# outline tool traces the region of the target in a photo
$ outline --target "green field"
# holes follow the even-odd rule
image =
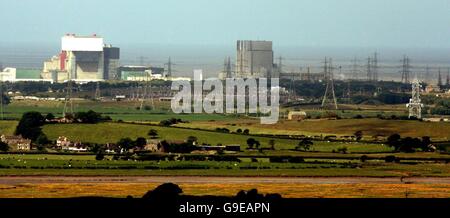
[[[9,135],[13,135],[15,131],[15,129],[18,123],[18,121],[0,121],[0,135],[2,134]]]
[[[374,136],[380,135],[386,137],[392,134],[397,133],[404,137],[408,136],[413,137],[418,137],[429,136],[436,140],[450,140],[450,122],[428,122],[401,120],[385,120],[374,118],[367,118],[365,119],[352,119],[330,120],[325,119],[298,121],[294,121],[280,120],[277,124],[271,125],[261,125],[258,120],[242,119],[230,121],[216,121],[212,122],[206,121],[201,121],[189,123],[177,124],[180,126],[192,128],[213,129],[220,127],[227,128],[233,131],[239,129],[249,129],[251,133],[260,134],[299,135],[324,136],[328,135],[347,136],[351,136],[357,131],[362,131],[366,139],[370,140]]]
[[[100,102],[85,100],[73,101],[74,112],[92,110],[101,113],[106,116],[110,116],[113,120],[136,121],[140,121],[159,122],[159,121],[171,118],[178,118],[187,121],[192,121],[229,120],[236,119],[236,116],[228,116],[220,114],[175,114],[169,111],[171,103],[155,101],[154,110],[146,110],[142,111],[137,109],[140,105],[140,101],[131,101],[115,102],[117,101]],[[31,111],[36,111],[43,114],[52,113],[56,115],[62,116],[64,105],[64,101],[36,101],[25,100],[21,101],[15,101],[4,107],[5,118],[20,119],[23,113]],[[151,106],[151,102],[146,102],[146,106]]]
[[[141,125],[135,124],[106,122],[108,123],[90,124],[50,124],[43,127],[44,132],[51,140],[55,140],[60,136],[65,136],[72,140],[87,142],[104,144],[117,142],[120,138],[129,137],[133,139],[140,137],[146,137],[149,130],[154,129],[158,131],[160,139],[173,140],[184,140],[191,136],[196,136],[199,142],[212,145],[223,144],[239,144],[245,148],[247,139],[254,138],[261,142],[261,147],[269,147],[268,142],[273,138],[263,137],[258,137],[235,134],[231,134],[207,131],[156,126]],[[313,151],[330,152],[344,146],[351,152],[388,152],[393,150],[385,145],[378,144],[356,143],[358,142],[348,143],[336,142],[316,141],[313,147]],[[276,149],[294,149],[298,143],[298,140],[286,139],[274,139],[276,144]]]
[[[0,154],[0,176],[11,175],[118,175],[124,176],[129,175],[210,175],[235,176],[372,176],[376,177],[393,176],[450,176],[450,169],[447,164],[430,163],[406,164],[396,164],[380,162],[358,163],[345,161],[341,162],[330,161],[326,162],[284,163],[254,162],[227,162],[205,161],[126,161],[110,160],[96,161],[94,155],[34,155]]]

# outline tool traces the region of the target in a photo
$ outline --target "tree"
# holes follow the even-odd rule
[[[348,150],[349,149],[345,146],[341,147],[336,150],[341,153],[346,154]]]
[[[242,133],[242,128],[241,130],[240,128],[235,131],[240,134]]]
[[[101,148],[96,154],[96,155],[95,159],[99,161],[104,159],[105,155],[103,150]]]
[[[271,139],[271,141],[270,139],[268,143],[271,149],[271,150],[275,150],[275,140]]]
[[[4,94],[0,97],[3,98],[3,103],[4,105],[8,105],[10,102],[10,97]]]
[[[248,138],[247,141],[248,149],[253,149],[253,148],[257,141],[253,138]]]
[[[141,137],[140,137],[136,139],[135,144],[136,147],[142,148],[147,144],[147,140],[145,138]]]
[[[9,145],[7,143],[0,141],[0,151],[7,152],[9,149]]]
[[[101,145],[97,144],[95,144],[91,147],[90,151],[91,149],[91,152],[96,153],[100,152],[99,151],[103,149],[104,151],[104,149]]]
[[[37,146],[37,150],[40,151],[45,151],[46,146],[49,142],[49,141],[47,137],[44,133],[41,133],[37,138],[35,142]]]
[[[55,117],[52,113],[48,113],[45,117],[45,120],[50,121],[54,119],[55,119]]]
[[[79,122],[84,123],[94,124],[100,122],[102,119],[102,117],[100,113],[97,113],[91,110],[87,111],[89,112],[79,112],[75,113],[74,119]]]
[[[410,137],[407,137],[400,140],[400,146],[398,150],[402,152],[415,152],[415,148],[419,147],[421,142],[420,141],[419,139]]]
[[[243,132],[244,135],[248,135],[249,133],[249,129],[245,129]]]
[[[158,134],[157,130],[153,129],[150,129],[148,133],[148,137],[149,136],[152,138],[157,138]]]
[[[360,141],[361,140],[363,136],[363,132],[361,131],[357,131],[354,133],[354,137],[355,136],[357,141]]]
[[[306,151],[310,150],[314,143],[309,138],[305,138],[301,140],[298,144],[296,148],[296,150],[302,150]]]
[[[191,145],[195,145],[198,141],[197,137],[193,136],[189,136],[186,141],[187,143]]]
[[[430,146],[432,143],[431,138],[428,136],[424,136],[423,138],[422,136],[421,149],[422,151],[426,152],[430,151]]]
[[[35,141],[42,133],[42,131],[40,127],[43,125],[45,120],[43,116],[38,112],[27,112],[23,114],[23,115],[17,126],[15,131],[15,135],[22,135],[22,137]]]
[[[398,134],[394,134],[390,136],[387,139],[387,143],[390,147],[394,147],[395,150],[398,151],[400,147],[401,144],[400,143],[401,136]]]
[[[260,145],[261,145],[259,141],[256,141],[255,144],[255,148],[258,149],[259,149]]]
[[[132,148],[134,143],[132,139],[128,137],[127,138],[123,138],[118,141],[117,144],[119,147],[119,148],[124,150],[127,151]]]
[[[42,133],[37,137],[36,142],[36,144],[39,146],[44,146],[48,144],[49,142],[48,138],[47,137],[44,133]]]

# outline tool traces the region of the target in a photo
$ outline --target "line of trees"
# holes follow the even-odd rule
[[[387,144],[395,149],[395,151],[402,152],[414,152],[420,150],[424,152],[427,152],[434,151],[434,148],[431,146],[432,144],[430,137],[426,136],[422,137],[421,139],[417,138],[407,137],[403,138],[398,134],[393,134],[387,138]]]

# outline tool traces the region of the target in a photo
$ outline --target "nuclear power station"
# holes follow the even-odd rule
[[[260,41],[238,40],[237,43],[237,52],[235,76],[239,78],[262,78],[260,77],[268,78],[272,77],[273,70],[274,56],[271,41]]]
[[[59,54],[44,62],[44,68],[42,74],[42,79],[50,79],[55,82],[63,82],[69,80],[80,82],[92,82],[118,78],[118,69],[120,66],[120,50],[119,48],[104,44],[104,39],[96,35],[88,36],[78,36],[74,34],[67,34],[61,38],[61,51]]]

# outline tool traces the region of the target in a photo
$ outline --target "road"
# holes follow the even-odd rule
[[[9,184],[7,185],[21,184],[78,183],[163,183],[170,182],[180,184],[247,184],[251,183],[258,184],[405,184],[450,184],[450,177],[410,177],[401,179],[397,177],[378,178],[370,177],[228,177],[206,176],[121,176],[117,177],[109,176],[0,176],[0,184]]]

